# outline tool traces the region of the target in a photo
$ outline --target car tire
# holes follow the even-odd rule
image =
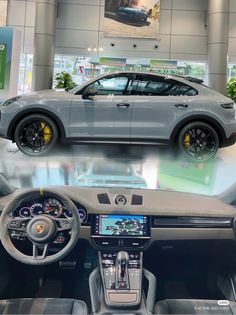
[[[58,141],[58,137],[59,135],[57,126],[51,118],[45,115],[41,114],[34,114],[27,116],[20,121],[17,125],[15,130],[14,137],[16,144],[20,151],[27,155],[32,156],[42,156],[48,154],[55,146]],[[22,139],[26,139],[23,142]],[[36,143],[38,144],[36,147]]]
[[[192,122],[183,127],[179,134],[178,139],[178,146],[181,153],[185,156],[192,160],[202,162],[209,160],[214,157],[218,150],[219,146],[219,137],[215,129],[210,125],[204,122],[199,121],[195,122]]]

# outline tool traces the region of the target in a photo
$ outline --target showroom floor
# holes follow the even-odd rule
[[[90,145],[58,146],[48,157],[34,158],[29,158],[20,152],[15,145],[6,140],[0,139],[0,172],[4,174],[7,178],[9,182],[17,187],[33,187],[57,185],[92,186],[119,186],[167,190],[185,191],[210,195],[219,194],[236,182],[236,145],[219,150],[217,156],[207,163],[194,163],[177,156],[171,150],[165,147],[104,145]],[[102,183],[100,176],[104,177]],[[94,166],[95,161],[98,166]]]

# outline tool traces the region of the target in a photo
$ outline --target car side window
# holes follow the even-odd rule
[[[178,87],[175,92],[176,94],[177,95],[182,96],[186,95],[184,96],[194,96],[198,94],[197,90],[196,90],[192,87],[181,82],[179,82],[178,85]]]
[[[128,94],[129,96],[131,89],[132,91],[132,80],[127,76],[109,76],[100,79],[89,85],[89,88],[96,89],[97,91],[96,95],[123,95]]]
[[[192,96],[197,94],[197,91],[193,88],[189,86],[175,80],[166,78],[165,77],[161,77],[149,75],[143,75],[139,77],[137,91],[136,95],[157,96]]]

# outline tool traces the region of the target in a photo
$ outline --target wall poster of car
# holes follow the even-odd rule
[[[160,6],[160,0],[105,0],[104,30],[104,36],[109,36],[141,38],[157,38],[159,34]]]

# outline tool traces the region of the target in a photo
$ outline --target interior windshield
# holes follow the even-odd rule
[[[29,188],[57,186],[66,185],[78,187],[119,187],[141,189],[147,189],[161,191],[173,191],[184,192],[207,195],[216,195],[223,192],[233,185],[235,181],[236,169],[232,159],[223,157],[215,157],[209,161],[201,163],[174,157],[172,153],[165,149],[159,155],[151,148],[140,151],[136,151],[134,148],[124,152],[117,151],[117,147],[102,147],[98,146],[92,150],[90,146],[82,146],[83,151],[76,146],[72,146],[72,155],[69,156],[66,152],[61,154],[59,158],[56,151],[43,159],[37,159],[26,160],[19,155],[19,159],[15,161],[15,153],[6,158],[0,160],[0,172],[2,172],[10,185],[19,188]],[[3,193],[10,192],[8,185]],[[108,151],[104,155],[104,150]],[[5,183],[5,179],[1,182]]]

